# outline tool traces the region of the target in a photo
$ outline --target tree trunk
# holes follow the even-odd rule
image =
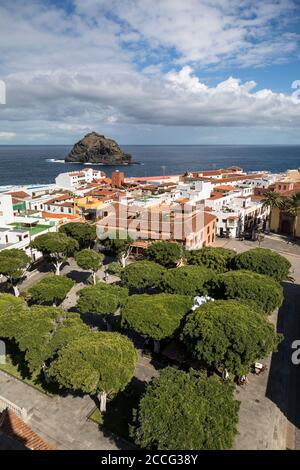
[[[160,341],[154,340],[154,352],[158,354],[160,351]]]
[[[112,329],[111,325],[108,320],[104,317],[103,316],[103,320],[106,326],[108,332],[110,332]]]
[[[60,274],[60,269],[63,263],[61,262],[57,262],[56,264],[55,262],[56,275],[59,276]]]
[[[14,290],[15,297],[19,297],[20,296],[20,292],[19,291],[18,286],[13,286],[13,290]]]
[[[92,273],[93,277],[93,285],[96,285],[97,280],[96,277],[96,272],[94,272]]]
[[[297,216],[296,214],[294,218],[293,233],[293,237],[296,238],[297,224]]]
[[[101,413],[105,413],[106,411],[107,398],[107,394],[106,392],[102,392],[98,397],[98,398],[100,402],[100,411]]]
[[[43,364],[42,369],[43,374],[46,384],[49,384],[50,382],[50,380],[47,373],[47,368],[45,364]]]
[[[123,269],[124,268],[126,267],[126,256],[123,254],[120,259],[120,263]]]

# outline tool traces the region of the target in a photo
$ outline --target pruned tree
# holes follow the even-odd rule
[[[75,282],[71,279],[65,276],[58,276],[54,274],[49,274],[49,275],[30,287],[27,291],[28,298],[34,303],[43,305],[43,304],[56,306],[62,302],[66,297],[71,288],[74,286]]]
[[[228,449],[232,447],[237,430],[239,402],[235,400],[232,385],[224,384],[216,375],[207,378],[206,374],[191,370],[187,372],[169,367],[162,370],[158,378],[154,378],[147,387],[139,405],[135,419],[135,425],[132,431],[132,436],[139,447],[148,449],[169,450],[217,450]]]
[[[116,237],[117,238],[107,238],[101,241],[105,248],[110,251],[121,264],[123,268],[126,264],[126,261],[130,253],[130,244],[131,244],[133,240],[129,237],[124,238],[120,238]],[[125,265],[123,266],[124,262],[122,264],[122,256],[123,258],[123,262],[125,258]]]
[[[160,285],[165,268],[158,264],[154,262],[148,261],[138,261],[130,264],[121,271],[121,278],[122,284],[130,289],[143,290],[157,287]]]
[[[199,295],[207,295],[215,281],[216,276],[214,272],[202,266],[184,266],[182,267],[165,270],[161,279],[160,286],[161,290],[168,293],[194,296]]]
[[[128,289],[111,284],[99,283],[94,286],[90,286],[83,289],[78,292],[78,297],[77,308],[80,313],[90,313],[100,315],[106,324],[108,329],[110,328],[110,324],[107,318],[111,315],[115,315],[126,300],[128,295]]]
[[[4,250],[0,252],[0,274],[6,277],[9,284],[10,284],[14,291],[15,296],[18,297],[20,293],[19,291],[18,284],[24,275],[31,261],[30,257],[26,254],[24,250],[20,249],[16,249],[12,249]]]
[[[197,265],[204,266],[215,271],[219,273],[227,271],[231,268],[232,262],[236,254],[234,250],[227,249],[220,247],[204,247],[204,248],[197,250],[186,251],[186,256],[188,264],[193,265]]]
[[[106,266],[106,270],[108,274],[113,275],[120,277],[123,270],[123,269],[119,262],[115,261],[113,261]]]
[[[71,222],[61,226],[59,229],[59,232],[68,236],[76,240],[80,249],[91,248],[94,244],[97,237],[96,230],[96,226],[86,222],[78,223],[80,222]]]
[[[239,270],[241,271],[230,271],[219,275],[213,291],[214,297],[225,299],[234,299],[254,302],[258,308],[267,314],[272,313],[276,308],[280,307],[283,301],[283,290],[280,284],[271,277],[259,274],[255,272]]]
[[[49,374],[61,387],[81,392],[92,395],[98,395],[100,403],[100,411],[105,413],[107,398],[122,391],[132,379],[137,360],[137,353],[131,341],[124,336],[118,333],[100,332],[95,332],[88,335],[68,343],[68,345],[59,351],[58,357],[51,365]]]
[[[54,307],[36,306],[29,308],[21,304],[6,310],[0,314],[0,330],[2,336],[15,341],[19,348],[25,355],[25,360],[30,372],[43,371],[45,379],[48,383],[48,377],[46,373],[47,367],[47,363],[56,355],[58,350],[63,347],[71,340],[90,333],[89,327],[83,323],[78,314],[65,312],[60,308]],[[10,299],[5,299],[5,302],[11,303]]]
[[[76,240],[62,233],[49,232],[49,233],[43,234],[37,237],[32,241],[31,240],[30,246],[35,249],[42,253],[45,258],[54,265],[56,271],[56,275],[59,275],[62,264],[67,260],[68,256],[73,255],[78,248],[78,244]]]
[[[226,368],[236,374],[241,375],[249,372],[251,365],[259,359],[263,358],[276,349],[281,338],[276,332],[274,326],[263,316],[253,310],[248,306],[235,300],[221,300],[206,303],[187,316],[185,325],[182,334],[183,341],[195,357],[210,367],[219,368]]]
[[[182,250],[183,252],[182,248],[177,242],[161,241],[151,243],[146,252],[146,255],[148,259],[157,263],[165,267],[175,267],[183,255]]]
[[[85,249],[75,254],[75,259],[77,263],[80,268],[88,270],[92,272],[93,280],[93,284],[95,285],[97,281],[96,276],[97,271],[101,268],[104,257],[104,255],[95,251],[91,249]]]
[[[191,308],[193,303],[192,298],[179,295],[164,294],[150,295],[146,294],[140,295],[131,295],[121,310],[121,322],[122,326],[131,328],[142,335],[152,339],[154,343],[155,352],[159,353],[160,341],[165,338],[171,337],[177,332],[183,319]]]
[[[238,254],[235,259],[235,268],[241,270],[247,270],[256,272],[260,274],[264,274],[272,277],[276,280],[280,282],[286,279],[288,279],[291,266],[291,264],[286,258],[275,252],[269,249],[263,248],[255,248]]]

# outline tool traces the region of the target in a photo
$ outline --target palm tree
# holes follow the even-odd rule
[[[270,209],[269,222],[269,228],[271,225],[271,213],[273,208],[276,208],[281,209],[283,205],[283,200],[282,196],[278,193],[271,191],[269,191],[264,194],[264,198],[262,200],[263,204],[263,208],[269,207]]]
[[[300,209],[300,192],[296,192],[298,193],[294,194],[290,197],[285,200],[284,209],[285,212],[289,215],[293,217],[293,235],[294,239],[296,237],[296,233],[298,220],[298,212]]]

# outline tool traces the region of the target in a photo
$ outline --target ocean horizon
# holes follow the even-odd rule
[[[103,170],[109,177],[115,168],[124,171],[126,176],[151,176],[163,174],[175,174],[187,171],[197,171],[221,168],[226,168],[233,165],[241,166],[245,171],[270,171],[276,173],[282,172],[288,169],[300,167],[300,145],[293,145],[267,144],[261,145],[253,144],[239,145],[235,144],[171,145],[120,145],[124,151],[132,154],[134,160],[140,163],[139,165],[121,166],[110,166],[88,165]],[[64,163],[63,159],[72,148],[72,144],[68,145],[0,145],[0,186],[8,185],[45,184],[53,183],[59,173],[71,171],[79,167],[86,168],[87,165],[76,163]]]

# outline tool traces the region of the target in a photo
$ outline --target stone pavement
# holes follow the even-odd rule
[[[96,405],[89,396],[77,397],[68,394],[66,397],[56,396],[51,397],[46,395],[1,371],[0,374],[0,390],[2,395],[9,398],[13,403],[26,408],[29,413],[29,418],[28,423],[32,428],[36,432],[47,441],[50,445],[57,449],[72,450],[88,449],[99,450],[108,449],[129,448],[126,444],[119,440],[116,442],[113,436],[105,436],[98,428],[96,424],[87,420],[87,417]]]
[[[40,392],[32,387],[14,378],[0,370],[0,394],[8,399],[18,406],[23,407],[28,411],[28,424],[54,448],[62,450],[98,450],[131,449],[131,444],[107,431],[101,430],[98,425],[86,419],[95,407],[95,403],[88,395],[82,396],[74,396],[70,394],[63,396],[49,396]],[[138,364],[136,368],[135,375],[139,382],[148,382],[154,376],[158,375],[157,369],[151,364],[151,360],[144,356],[140,356]]]

